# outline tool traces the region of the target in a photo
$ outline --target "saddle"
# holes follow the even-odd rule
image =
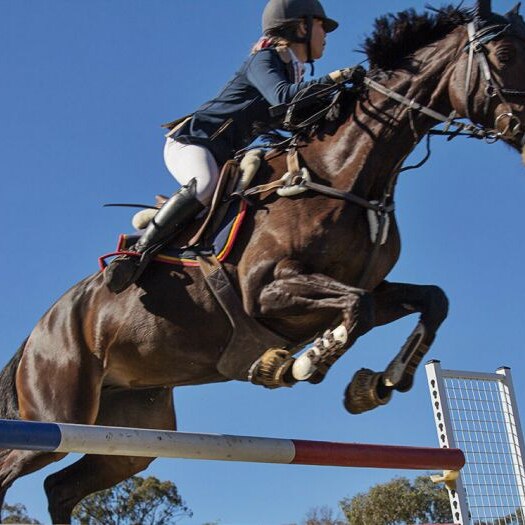
[[[181,231],[177,233],[154,259],[155,261],[184,266],[198,266],[197,255],[203,253],[207,254],[214,253],[220,261],[225,260],[232,248],[245,216],[247,208],[247,199],[238,198],[250,184],[261,165],[264,152],[258,149],[248,151],[240,162],[233,160],[227,161],[222,167],[218,183],[211,203],[205,212]],[[99,260],[100,269],[104,269],[106,265],[105,260],[111,257],[125,254],[137,241],[146,227],[169,198],[164,195],[155,195],[155,205],[147,207],[134,215],[131,222],[137,232],[119,235],[116,251],[102,256]]]

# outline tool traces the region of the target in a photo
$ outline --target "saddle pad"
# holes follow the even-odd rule
[[[160,253],[155,256],[154,260],[160,262],[182,266],[200,266],[196,258],[198,254],[215,254],[219,261],[224,261],[231,251],[245,216],[247,205],[245,201],[234,201],[230,206],[219,228],[209,241],[206,246],[202,246],[189,248],[180,248],[174,244],[166,246]],[[99,259],[102,270],[106,266],[105,259],[112,256],[122,255],[128,253],[130,248],[137,242],[141,235],[142,231],[131,234],[122,234],[119,238],[116,252],[105,255]]]

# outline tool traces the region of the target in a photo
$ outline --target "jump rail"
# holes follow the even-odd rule
[[[130,428],[22,421],[18,420],[0,420],[0,449],[38,450],[52,452],[73,452],[94,454],[232,461],[329,466],[429,470],[460,470],[466,462],[463,453],[460,449],[449,449],[298,440],[211,434],[204,434]]]

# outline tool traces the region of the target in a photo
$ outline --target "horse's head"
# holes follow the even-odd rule
[[[496,130],[497,135],[515,148],[522,150],[525,145],[525,23],[519,12],[520,4],[503,16],[492,12],[490,0],[478,0],[475,16],[468,26],[468,41],[454,72],[450,86],[451,99],[455,110],[461,115],[487,128]]]

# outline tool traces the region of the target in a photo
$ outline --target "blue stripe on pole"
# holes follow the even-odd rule
[[[0,449],[16,449],[22,447],[26,450],[54,451],[60,445],[61,439],[61,431],[59,426],[54,423],[48,423],[13,420],[0,420]]]

